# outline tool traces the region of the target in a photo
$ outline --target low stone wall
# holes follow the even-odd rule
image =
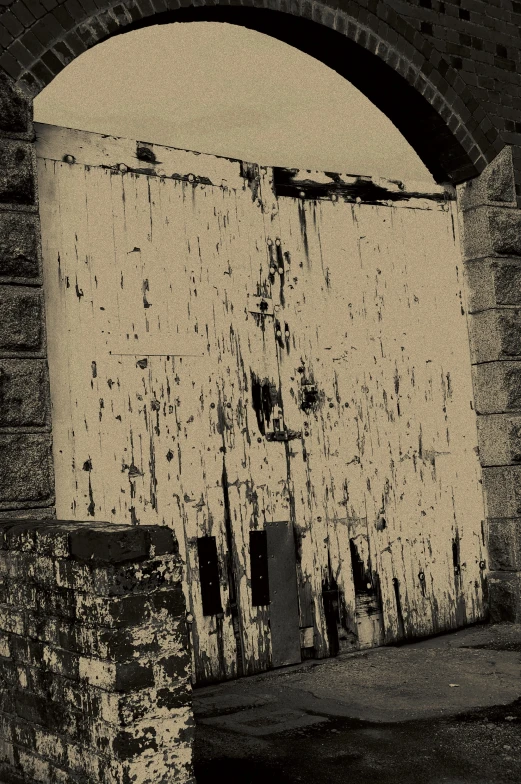
[[[168,528],[36,520],[0,520],[0,781],[4,784],[149,784],[181,784],[194,781],[192,767],[193,717],[191,707],[190,662],[177,542]]]

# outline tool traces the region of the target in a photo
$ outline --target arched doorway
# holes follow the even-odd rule
[[[30,134],[24,100],[10,84],[13,78],[20,87],[34,95],[74,56],[110,35],[145,24],[184,19],[223,19],[267,32],[317,57],[347,77],[389,116],[414,147],[438,182],[463,183],[478,175],[504,146],[497,132],[460,77],[424,38],[384,3],[371,4],[371,10],[353,2],[348,13],[324,5],[304,3],[279,10],[227,7],[168,10],[167,3],[159,0],[156,4],[124,2],[99,10],[62,11],[43,18],[38,46],[20,34],[21,51],[15,34],[4,59],[5,66],[12,79],[6,81],[6,102],[10,108],[4,128],[8,136],[14,136],[16,144],[5,144],[20,181],[7,191],[3,201],[17,205],[34,206],[34,183],[30,163]],[[21,509],[46,509],[52,500],[51,474],[48,465],[48,437],[43,435],[49,426],[47,418],[34,433],[31,449],[43,458],[37,484],[19,504]],[[511,162],[500,163],[500,186],[487,180],[478,197],[513,206]],[[13,302],[24,296],[32,309],[33,319],[41,313],[37,290],[31,289],[31,293],[6,292]],[[488,224],[493,252],[508,253],[494,234],[499,224]],[[42,334],[27,338],[35,347],[35,360],[40,360],[44,353]],[[10,448],[16,451],[32,432],[25,430]],[[467,259],[480,254],[470,242],[466,251]],[[20,220],[34,232],[35,222],[32,216]],[[5,506],[9,510],[17,505],[17,493]],[[466,191],[467,203],[476,206],[471,195]],[[502,502],[497,502],[496,511],[502,509]],[[42,43],[42,37],[48,39],[48,46]],[[492,484],[498,479],[490,474]]]

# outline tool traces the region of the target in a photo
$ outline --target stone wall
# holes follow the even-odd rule
[[[193,781],[191,763],[193,724],[191,708],[190,664],[177,542],[168,528],[65,522],[0,520],[0,780],[4,784],[180,784]]]
[[[487,512],[486,533],[489,554],[488,575],[490,614],[493,621],[521,621],[521,281],[521,213],[516,204],[512,147],[507,147],[485,170],[480,177],[458,187],[464,268],[467,285],[468,317],[479,447]]]
[[[54,516],[54,485],[51,446],[51,427],[40,247],[40,234],[34,152],[31,102],[16,89],[9,78],[0,72],[0,517],[17,515],[32,516]]]

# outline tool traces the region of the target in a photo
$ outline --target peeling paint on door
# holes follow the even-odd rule
[[[252,164],[37,124],[38,158],[58,517],[167,525],[175,530],[184,564],[195,682],[203,684],[264,671],[278,663],[373,646],[454,628],[483,618],[481,522],[484,516],[465,317],[462,305],[452,204],[439,188],[426,192],[359,178],[277,171]],[[281,585],[296,585],[295,613],[259,585],[267,574]],[[266,558],[255,532],[268,534],[267,553],[280,561],[252,566],[250,544],[255,540],[259,558]],[[284,548],[270,549],[270,536],[280,529],[288,533]]]

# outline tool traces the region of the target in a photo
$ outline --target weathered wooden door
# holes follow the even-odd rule
[[[267,251],[261,208],[239,163],[145,145],[46,126],[38,126],[39,176],[54,424],[58,515],[140,524],[160,522],[176,530],[186,567],[195,672],[198,683],[223,679],[301,660],[294,548],[289,546],[290,513],[284,443],[269,438],[281,423],[275,400],[279,382],[271,313],[259,304],[269,302]]]
[[[37,124],[39,178],[58,517],[167,525],[175,529],[183,558],[196,683],[213,682],[300,661],[302,656],[321,656],[460,626],[482,618],[482,504],[465,321],[462,309],[452,208],[438,188],[427,194],[406,194],[391,182],[377,187],[369,178],[311,177],[191,152]]]
[[[466,322],[458,263],[459,255],[455,207],[439,187],[425,193],[404,190],[403,183],[275,168],[264,173],[261,186],[272,209],[265,209],[268,240],[274,242],[273,276],[279,365],[285,426],[303,435],[288,451],[290,488],[298,556],[300,621],[304,644],[316,657],[435,633],[475,622],[483,617],[484,548],[482,521],[484,516]]]

